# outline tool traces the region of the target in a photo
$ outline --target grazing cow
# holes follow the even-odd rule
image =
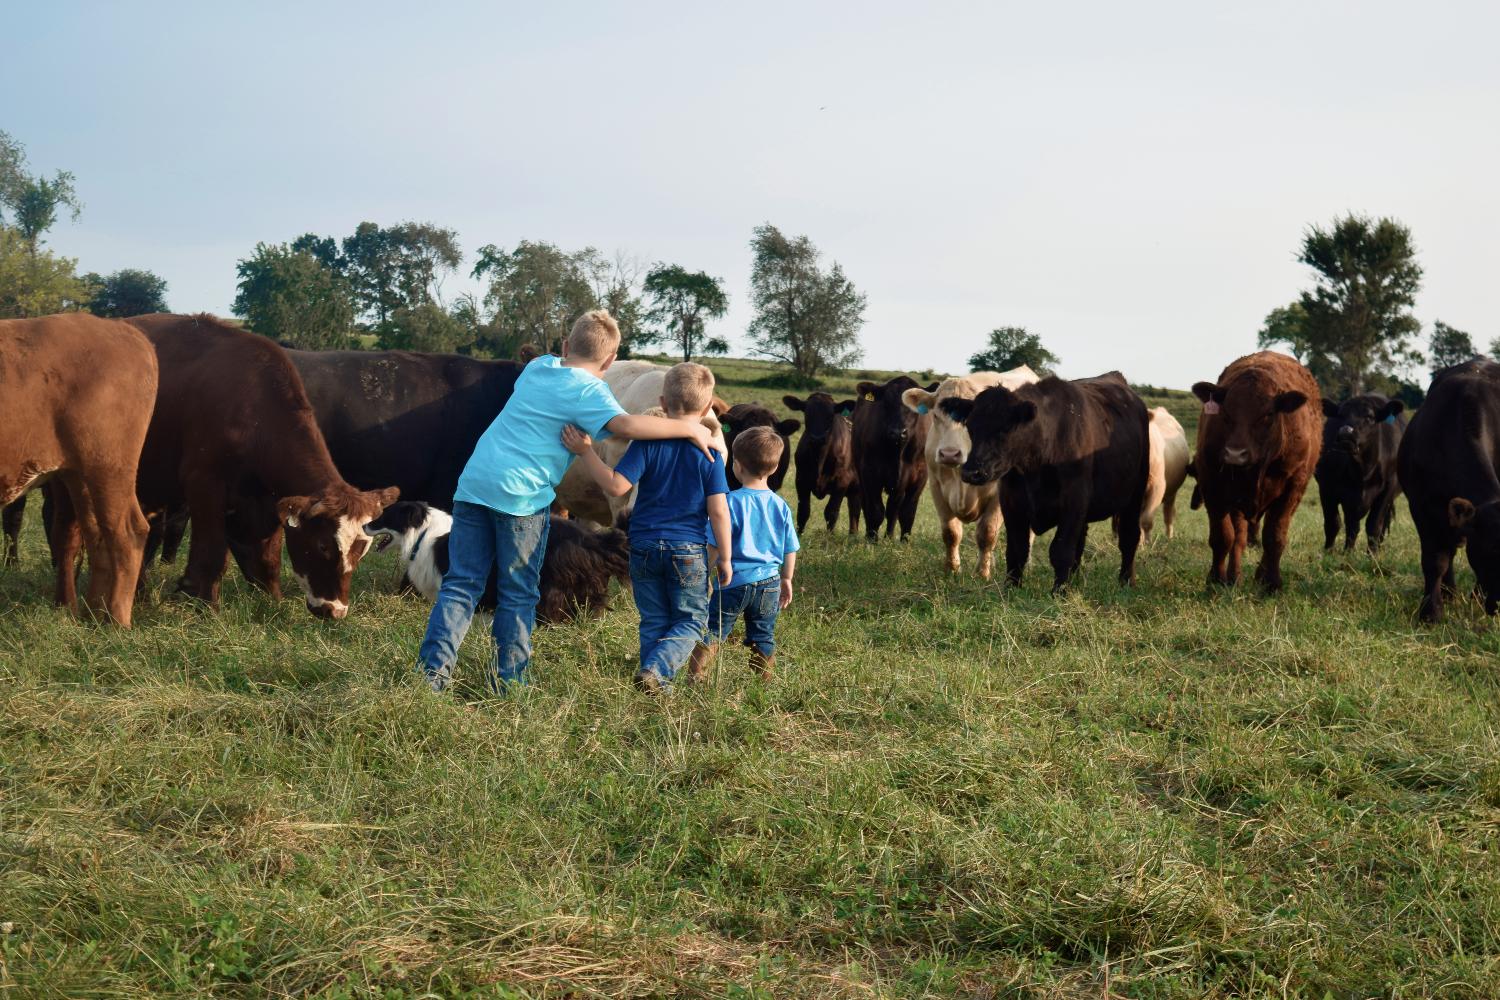
[[[1144,405],[1118,371],[1095,377],[1068,381],[1051,376],[1013,391],[1003,387],[988,388],[972,400],[953,398],[941,404],[951,418],[966,424],[972,440],[971,454],[961,469],[965,482],[978,486],[999,480],[999,496],[1007,537],[1007,579],[1018,586],[1030,552],[1032,534],[1057,529],[1049,549],[1056,593],[1067,585],[1081,562],[1089,523],[1119,517],[1120,583],[1132,584],[1149,466],[1148,415]]]
[[[156,400],[159,364],[149,342],[136,329],[122,322],[76,313],[33,319],[0,321],[0,490],[0,504],[11,504],[36,485],[52,478],[64,487],[58,492],[87,553],[90,571],[86,602],[124,626],[130,626],[137,578],[140,572],[148,526],[135,494],[138,464]],[[76,602],[71,555],[67,563],[69,585],[64,603],[71,608]]]
[[[1467,546],[1468,561],[1485,596],[1485,611],[1493,616],[1500,601],[1500,363],[1476,358],[1436,373],[1424,402],[1413,415],[1398,447],[1397,470],[1420,540],[1425,592],[1418,611],[1423,621],[1434,622],[1442,619],[1444,598],[1455,592],[1454,561],[1458,547]]]
[[[797,445],[795,484],[798,498],[797,513],[798,533],[803,532],[810,515],[812,498],[827,499],[824,513],[827,529],[833,531],[838,518],[840,506],[847,500],[849,529],[851,535],[858,532],[860,512],[859,479],[853,462],[852,427],[848,417],[856,408],[857,400],[837,402],[828,393],[814,392],[805,400],[792,395],[783,396],[783,402],[789,409],[805,413],[806,426]]]
[[[573,461],[557,488],[554,511],[565,510],[573,517],[589,520],[604,527],[627,525],[636,495],[635,488],[620,498],[606,497],[579,463]],[[666,373],[672,367],[644,361],[616,361],[604,373],[604,380],[624,410],[632,414],[665,415],[660,406]],[[619,462],[630,442],[610,436],[595,441],[594,449],[611,469]],[[725,402],[715,396],[712,412],[703,418],[703,423],[714,432],[713,447],[728,455],[719,418],[730,409]]]
[[[1006,372],[979,372],[942,381],[934,392],[918,387],[907,389],[902,395],[904,406],[920,415],[931,413],[932,423],[927,436],[925,457],[929,475],[928,486],[941,525],[947,552],[947,567],[950,572],[959,572],[963,524],[977,522],[977,539],[980,552],[979,576],[990,579],[1001,520],[998,480],[977,487],[963,482],[962,467],[970,452],[971,442],[967,427],[951,418],[940,404],[949,398],[972,399],[985,389],[1000,386],[1013,390],[1039,380],[1032,368],[1024,365]]]
[[[607,609],[611,577],[629,583],[629,542],[626,533],[613,529],[595,530],[564,518],[552,517],[541,572],[537,617],[540,622],[557,623],[572,620],[581,610],[597,618]],[[403,589],[409,586],[428,601],[435,601],[449,565],[448,543],[452,522],[451,515],[426,503],[396,502],[364,528],[380,552],[393,541],[398,542],[404,568]],[[492,611],[496,604],[496,579],[493,569],[478,606]]]
[[[1325,527],[1325,550],[1331,550],[1339,532],[1341,508],[1346,529],[1345,551],[1352,549],[1358,536],[1360,519],[1366,518],[1367,544],[1371,553],[1376,553],[1388,529],[1400,489],[1396,471],[1396,455],[1406,424],[1403,402],[1377,394],[1365,394],[1338,404],[1326,399],[1321,402],[1325,419],[1321,456],[1315,470]]]
[[[1161,509],[1167,540],[1173,539],[1175,532],[1175,499],[1188,474],[1189,450],[1183,426],[1164,407],[1155,407],[1149,411],[1150,464],[1147,493],[1141,516],[1142,540],[1149,543],[1157,510]]]
[[[732,450],[734,440],[740,433],[755,427],[770,427],[782,439],[783,451],[778,465],[768,478],[768,485],[773,492],[779,492],[792,457],[791,436],[801,428],[801,422],[795,419],[778,420],[770,409],[758,403],[737,403],[721,416],[721,421],[726,439],[726,446]],[[733,470],[731,461],[725,475],[731,490],[740,488],[741,484]]]
[[[920,415],[906,407],[902,400],[905,391],[919,386],[912,378],[900,375],[883,385],[861,381],[857,386],[858,400],[852,419],[854,465],[858,475],[867,539],[874,542],[884,521],[886,537],[890,537],[899,521],[902,541],[908,540],[927,475],[925,452],[927,434],[932,421],[931,414]],[[939,384],[934,381],[926,391],[935,392]]]
[[[284,526],[292,567],[304,589],[308,610],[318,617],[339,619],[348,612],[351,574],[369,546],[361,528],[398,497],[395,487],[361,492],[343,479],[332,461],[295,368],[278,344],[208,316],[157,314],[129,319],[153,343],[161,373],[156,406],[141,455],[137,489],[144,510],[173,511],[186,502],[192,518],[187,564],[178,588],[189,596],[216,605],[232,537],[249,541],[233,551],[247,577],[279,597],[279,578],[266,572],[265,565],[280,558],[279,529]],[[71,565],[68,535],[60,533],[59,567]],[[68,574],[59,569],[60,588]]]
[[[1314,471],[1321,448],[1321,397],[1316,383],[1306,368],[1285,354],[1265,351],[1242,357],[1225,368],[1216,383],[1197,382],[1192,390],[1203,403],[1194,462],[1199,490],[1207,510],[1213,559],[1208,581],[1232,587],[1237,581],[1251,523],[1261,522],[1262,557],[1254,576],[1270,592],[1282,588],[1280,561],[1286,546],[1291,520]]]

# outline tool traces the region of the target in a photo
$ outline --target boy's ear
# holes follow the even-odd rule
[[[617,360],[618,350],[611,352],[601,364],[599,370],[602,372],[608,369]],[[564,342],[564,351],[566,351],[566,342]]]

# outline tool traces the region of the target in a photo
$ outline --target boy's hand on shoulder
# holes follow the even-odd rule
[[[779,608],[783,610],[789,606],[792,602],[794,588],[792,580],[783,578],[780,583],[780,591]]]
[[[700,423],[693,423],[690,427],[689,438],[711,462],[714,458],[714,451],[718,446],[714,440],[713,433],[708,427]]]
[[[562,432],[562,442],[567,450],[575,455],[580,455],[591,448],[593,443],[591,437],[573,425],[566,425]]]
[[[727,588],[732,581],[734,573],[731,555],[727,553],[720,553],[717,560],[717,570],[720,587]]]

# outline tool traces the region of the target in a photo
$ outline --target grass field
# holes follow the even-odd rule
[[[347,621],[319,623],[293,598],[271,603],[231,577],[216,615],[162,599],[174,575],[160,567],[130,633],[74,622],[50,607],[45,554],[33,517],[21,569],[0,572],[0,996],[642,997],[1500,997],[1500,743],[1496,731],[1498,637],[1474,601],[1457,601],[1445,626],[1417,627],[1416,537],[1403,500],[1386,554],[1323,557],[1315,496],[1298,512],[1282,596],[1204,592],[1206,523],[1182,496],[1179,538],[1146,551],[1135,590],[1116,587],[1117,555],[1096,525],[1080,585],[1054,600],[1039,558],[1021,589],[1008,592],[971,574],[946,577],[927,500],[912,543],[871,545],[810,526],[775,681],[755,681],[739,655],[726,655],[710,685],[650,701],[630,689],[635,613],[622,595],[603,621],[538,631],[533,687],[512,700],[481,698],[482,625],[466,647],[455,698],[431,696],[409,679],[426,608],[390,595],[398,570],[389,556],[365,561]],[[780,400],[756,365],[717,362],[726,398]]]

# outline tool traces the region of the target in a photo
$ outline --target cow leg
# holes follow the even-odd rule
[[[1119,542],[1121,557],[1121,565],[1119,579],[1121,586],[1132,586],[1135,581],[1135,561],[1144,533],[1140,518],[1133,516],[1121,517],[1121,528]]]
[[[164,511],[161,538],[161,562],[170,564],[175,561],[188,527],[189,513],[186,507],[181,507]]]
[[[844,496],[840,493],[834,492],[829,497],[825,505],[824,516],[826,529],[831,533],[835,530]],[[851,534],[854,530],[853,519],[857,517],[857,509],[854,502],[850,499]],[[799,528],[799,536],[802,529]]]
[[[211,475],[205,475],[188,482],[186,490],[191,521],[191,532],[185,572],[176,586],[179,592],[213,606],[218,604],[222,577],[228,565],[229,551],[226,530],[226,489],[222,481]]]
[[[1343,505],[1343,511],[1346,533],[1344,549],[1346,554],[1354,548],[1360,527],[1360,515],[1354,502],[1349,502]]]
[[[1443,548],[1423,538],[1421,542],[1421,561],[1424,578],[1424,594],[1419,609],[1419,617],[1423,622],[1435,623],[1442,620],[1444,598],[1451,590],[1453,582],[1453,564],[1456,550],[1452,548]]]
[[[1261,546],[1261,517],[1247,517],[1244,534],[1244,546],[1257,547]]]
[[[1209,541],[1212,554],[1212,563],[1207,582],[1212,585],[1232,586],[1235,581],[1228,568],[1236,542],[1237,529],[1233,515],[1227,511],[1217,514],[1210,508],[1209,513]],[[1237,569],[1238,560],[1234,559]]]
[[[1377,554],[1389,529],[1391,514],[1394,504],[1394,495],[1387,489],[1381,493],[1372,506],[1366,522],[1366,539],[1368,549],[1372,555]]]
[[[963,525],[959,518],[950,516],[942,522],[941,528],[946,551],[946,568],[951,573],[959,573],[961,566],[961,545],[963,537]]]
[[[3,524],[3,532],[5,543],[4,565],[13,566],[19,563],[19,537],[23,524],[27,495],[23,494],[4,508],[0,520]]]
[[[139,507],[134,490],[134,474],[114,469],[114,474],[97,477],[103,482],[92,491],[89,498],[99,535],[97,550],[104,556],[102,573],[91,557],[89,600],[91,605],[104,608],[112,620],[125,627],[130,627],[136,586],[143,566],[144,550],[149,526]]]
[[[1053,541],[1049,547],[1049,559],[1054,571],[1053,593],[1058,594],[1065,590],[1079,565],[1082,550],[1086,540],[1087,524],[1079,525],[1065,520],[1058,524]]]
[[[805,530],[806,525],[810,517],[811,509],[811,502],[810,493],[806,490],[798,488],[797,493],[797,529],[799,538]],[[832,522],[830,518],[830,529]]]
[[[266,593],[274,599],[281,599],[280,577],[283,543],[283,533],[279,524],[268,537],[256,532],[254,537],[243,538],[229,537],[230,551],[243,576],[253,587]]]
[[[851,492],[845,495],[845,501],[847,505],[850,536],[856,536],[859,532],[862,503],[861,495],[856,492]]]
[[[1291,520],[1306,484],[1293,482],[1287,489],[1271,506],[1266,513],[1262,541],[1262,558],[1257,568],[1256,579],[1270,592],[1277,592],[1284,586],[1279,564],[1288,540]]]
[[[1166,540],[1171,541],[1175,536],[1175,491],[1163,502],[1162,511],[1164,528]]]
[[[77,597],[76,590],[77,560],[82,542],[82,532],[69,489],[60,489],[53,493],[50,513],[55,581],[55,604],[72,609],[76,607]]]
[[[1325,539],[1324,552],[1331,552],[1340,529],[1339,508],[1336,499],[1325,493],[1320,495],[1320,500],[1323,516]]]
[[[877,540],[882,522],[885,516],[885,506],[882,495],[882,491],[878,488],[861,490],[861,500],[865,524],[866,539],[873,542]]]
[[[886,496],[884,516],[885,525],[884,534],[887,539],[893,537],[898,520],[900,507],[900,497],[898,491],[893,489]]]
[[[1000,509],[997,503],[993,503],[982,510],[976,525],[977,542],[979,549],[979,576],[986,581],[992,577],[994,558],[994,551],[997,545],[1001,523]]]
[[[1007,583],[1019,587],[1030,554],[1032,534],[1030,528],[1031,523],[1029,505],[1023,496],[1019,495],[1020,491],[1007,491],[1001,486],[1000,501],[1007,542],[1006,560],[1007,564]]]
[[[914,524],[918,506],[923,492],[923,487],[919,486],[907,491],[902,499],[899,517],[900,521],[901,539],[906,542],[909,538]]]

